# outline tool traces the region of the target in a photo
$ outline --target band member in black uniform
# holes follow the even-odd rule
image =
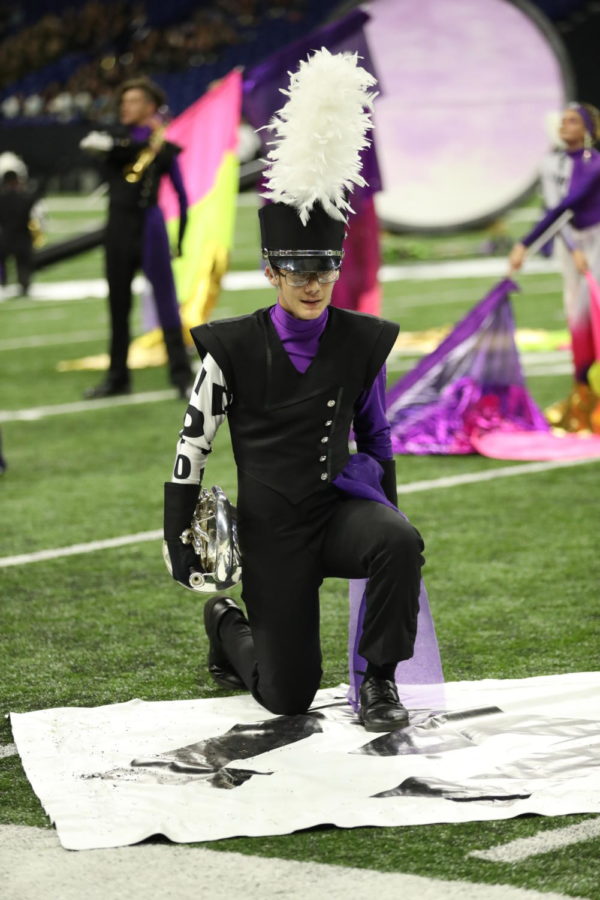
[[[329,306],[340,269],[345,228],[342,191],[330,188],[306,210],[284,200],[264,206],[259,214],[267,279],[278,290],[277,304],[247,316],[214,322],[191,330],[203,363],[194,387],[180,436],[172,482],[165,484],[165,539],[174,578],[188,586],[191,570],[202,568],[192,548],[179,539],[192,517],[206,460],[217,429],[227,414],[238,475],[238,528],[242,562],[242,593],[247,615],[228,596],[214,596],[205,605],[205,625],[209,640],[209,671],[220,685],[250,690],[257,701],[275,714],[306,713],[318,688],[322,672],[319,633],[319,587],[325,577],[368,578],[365,615],[359,652],[369,662],[360,691],[360,720],[368,731],[390,731],[408,724],[408,715],[398,696],[393,674],[398,661],[412,657],[415,640],[423,543],[418,531],[397,512],[395,470],[384,403],[385,363],[399,329],[393,322]],[[331,56],[322,50],[302,66],[326,66],[318,81],[329,90],[337,79],[345,88],[362,73],[359,109],[370,100],[363,87],[373,82],[352,56]],[[351,456],[347,445],[352,427],[359,452]],[[337,188],[352,180],[344,175]]]
[[[0,189],[0,284],[6,285],[6,263],[9,258],[14,258],[17,274],[22,296],[28,296],[33,268],[33,234],[31,229],[32,209],[42,196],[45,189],[45,180],[33,188],[28,185],[26,177],[21,176],[16,171],[8,170],[3,173]]]
[[[187,397],[193,378],[182,335],[181,322],[171,264],[171,256],[164,219],[157,200],[161,177],[169,176],[178,197],[180,210],[180,222],[177,252],[180,256],[187,218],[187,197],[177,159],[181,148],[164,139],[164,124],[157,113],[166,100],[160,88],[144,77],[123,83],[118,94],[121,126],[112,133],[92,132],[81,141],[82,149],[103,154],[109,193],[109,207],[105,243],[105,261],[111,322],[110,368],[103,382],[87,391],[85,396],[90,399],[129,393],[131,381],[127,361],[130,338],[129,322],[132,303],[132,280],[137,270],[141,268],[152,286],[155,303],[167,350],[170,380],[182,397]]]

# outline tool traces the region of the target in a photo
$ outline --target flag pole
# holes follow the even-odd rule
[[[563,226],[569,222],[573,215],[572,210],[565,210],[536,240],[532,242],[527,249],[529,254],[530,255],[534,254],[561,230]]]

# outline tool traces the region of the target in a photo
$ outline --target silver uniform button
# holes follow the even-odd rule
[[[327,436],[325,436],[321,438],[321,443],[327,443],[329,439]]]
[[[328,419],[330,420],[326,420],[324,424],[325,424],[326,427],[328,427],[332,425],[332,420]]]
[[[327,456],[325,455],[321,455],[319,459],[319,462],[324,462],[327,460]]]
[[[322,473],[321,476],[320,476],[323,481],[327,480],[327,475],[326,473]]]
[[[327,402],[327,406],[330,407],[334,407],[336,402],[335,400],[330,400],[328,401]]]

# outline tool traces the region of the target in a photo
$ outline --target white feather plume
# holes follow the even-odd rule
[[[371,143],[365,135],[372,126],[371,113],[376,93],[367,90],[377,82],[372,75],[359,65],[357,53],[331,54],[326,48],[322,48],[300,64],[296,73],[290,73],[290,88],[281,92],[289,98],[284,106],[276,113],[268,127],[274,135],[267,158],[265,198],[296,207],[303,225],[307,222],[313,205],[318,201],[332,218],[344,221],[351,208],[346,198],[347,192],[366,184],[360,173],[360,151]]]

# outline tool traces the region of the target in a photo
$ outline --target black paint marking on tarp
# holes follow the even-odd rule
[[[223,734],[153,756],[136,758],[131,761],[130,768],[117,768],[104,773],[83,776],[88,778],[97,777],[109,780],[127,780],[163,784],[183,783],[200,779],[207,781],[214,787],[228,789],[237,787],[249,780],[254,774],[272,774],[226,767],[230,761],[258,756],[305,739],[324,730],[319,720],[324,717],[319,713],[292,716],[281,716],[255,723],[237,724]]]

